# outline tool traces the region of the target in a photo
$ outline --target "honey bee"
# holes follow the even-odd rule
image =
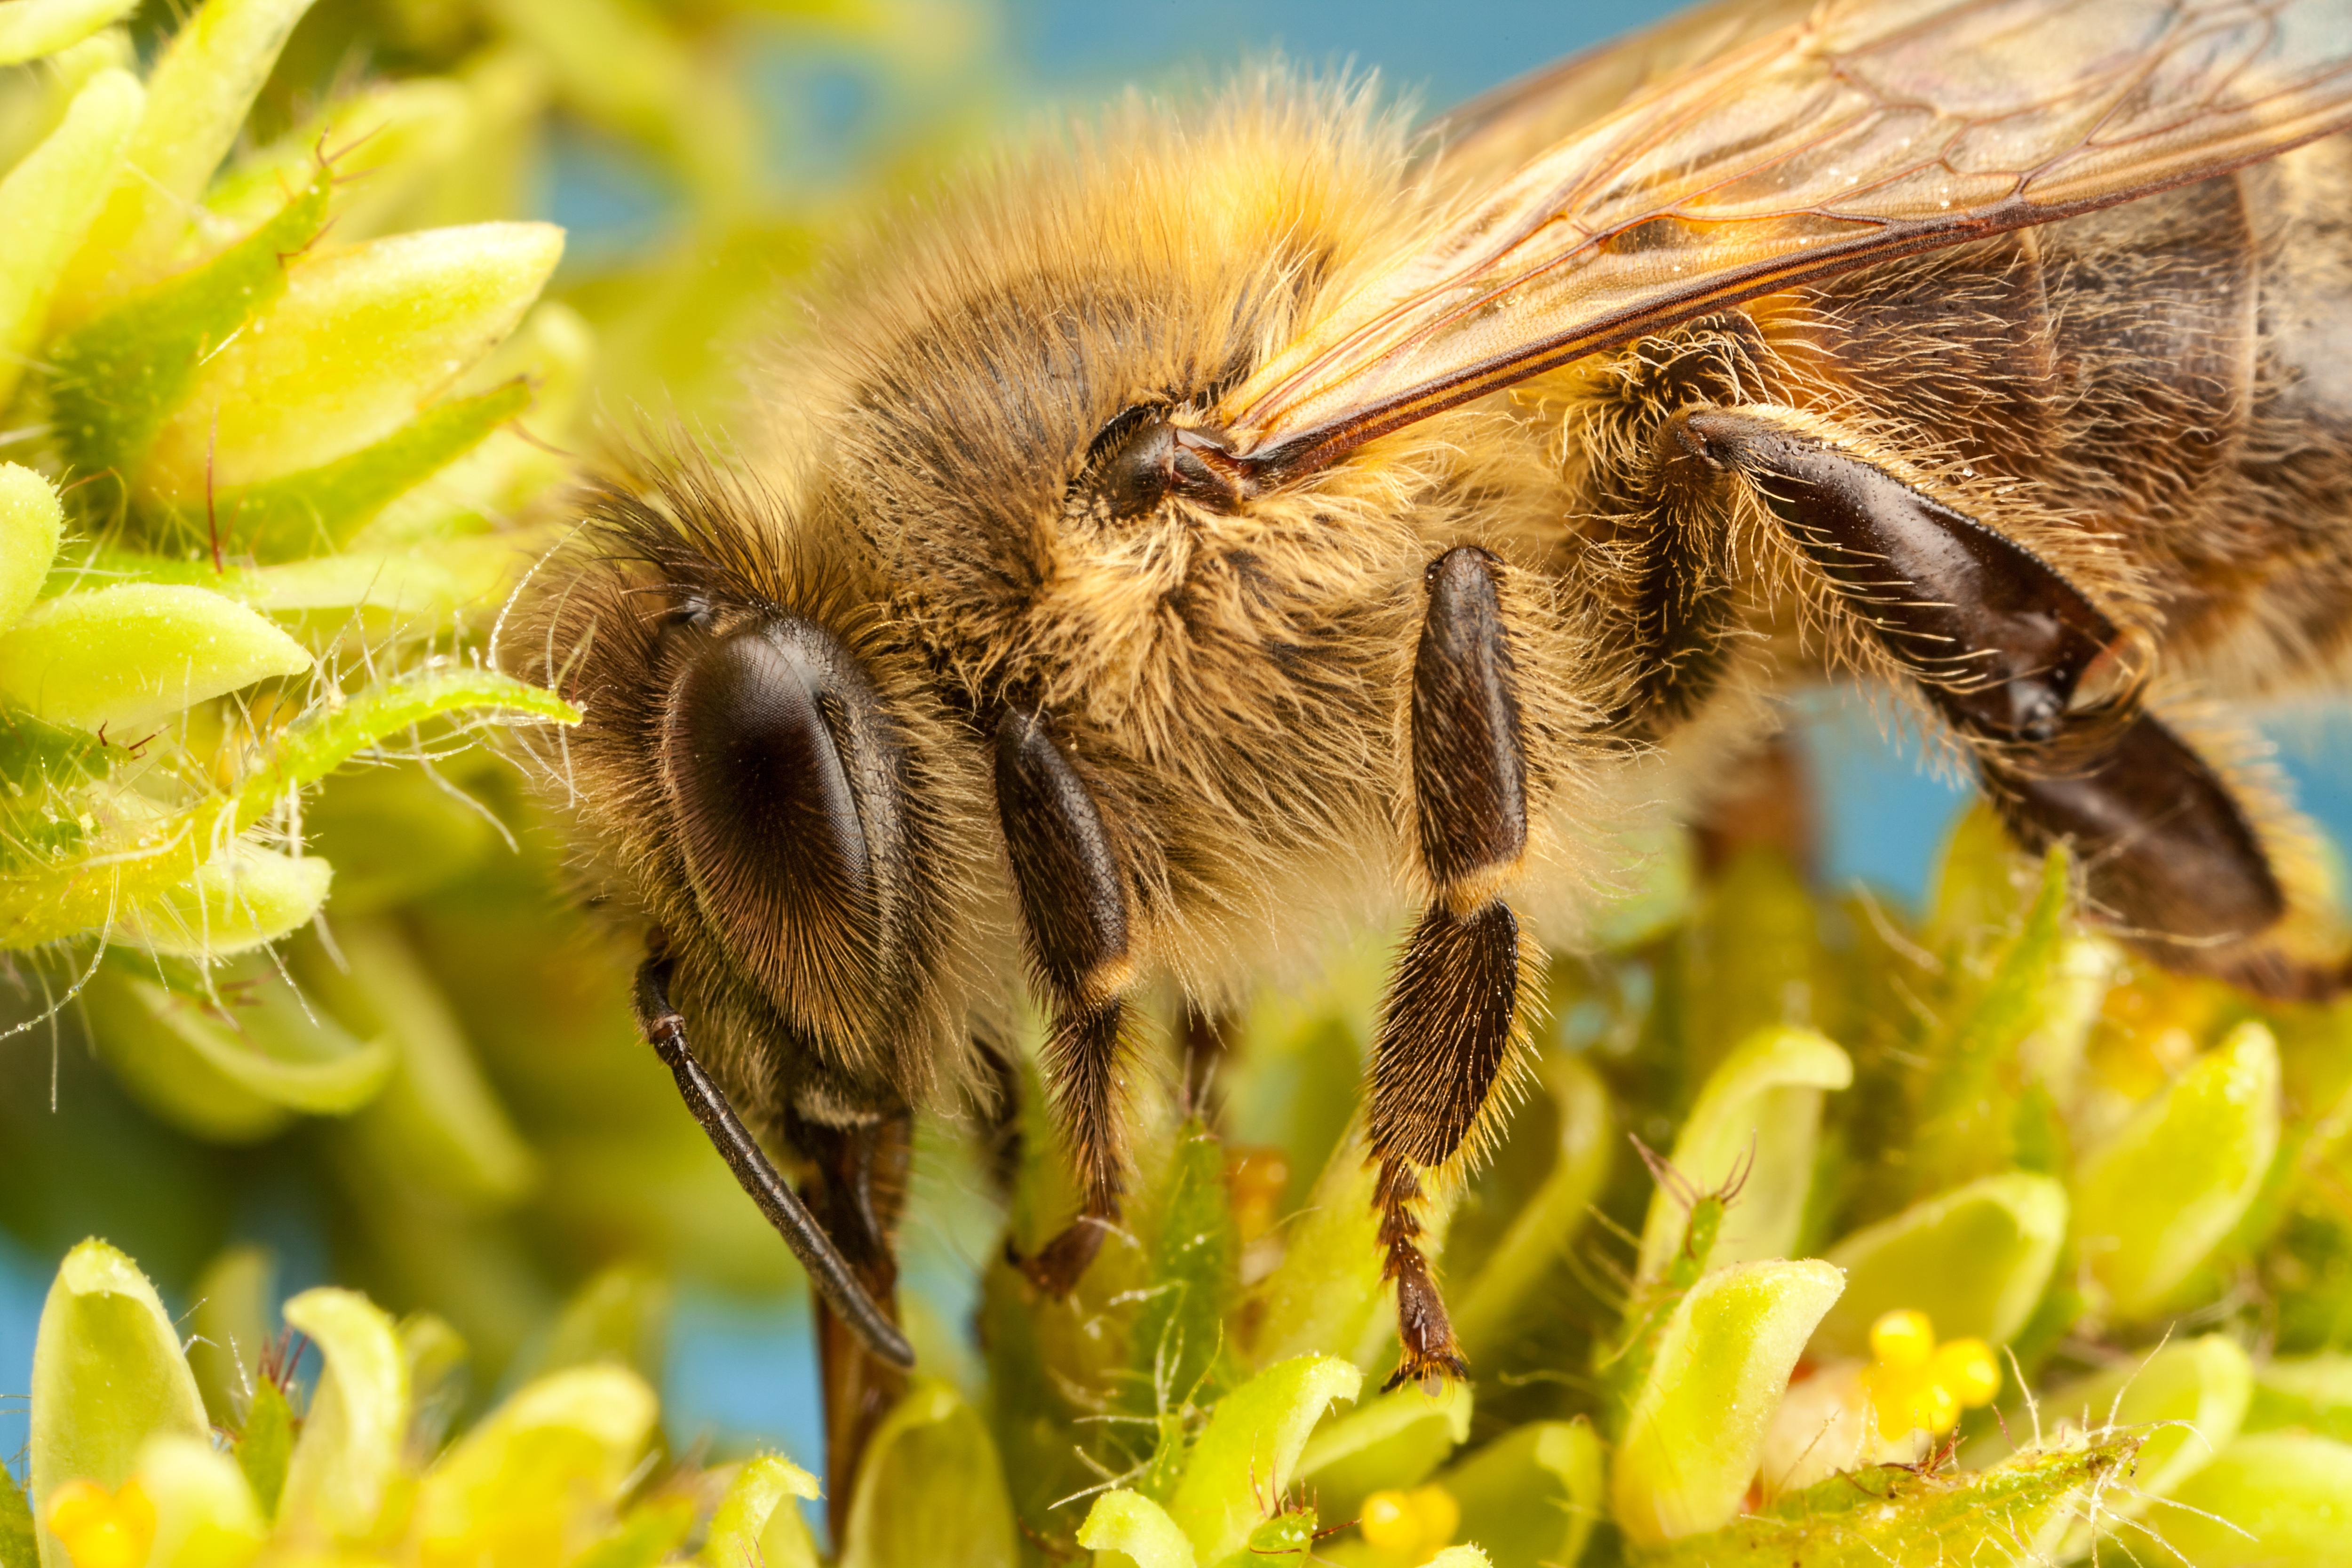
[[[2086,913],[2163,963],[2291,996],[2334,991],[2345,969],[2294,823],[2185,705],[2332,676],[2352,631],[2352,5],[2344,0],[1772,0],[1717,5],[1541,72],[1416,132],[1363,87],[1261,71],[1189,108],[1131,101],[1087,130],[971,173],[845,258],[763,366],[727,454],[672,448],[622,464],[586,492],[581,529],[538,573],[510,654],[586,710],[560,761],[589,877],[645,933],[638,1017],[696,1114],[815,1282],[836,1474],[912,1358],[893,1320],[891,1237],[912,1112],[977,1078],[1022,975],[1048,1020],[1042,1063],[1084,1210],[1022,1268],[1042,1289],[1066,1292],[1119,1219],[1138,987],[1165,983],[1212,1012],[1339,927],[1410,918],[1381,1007],[1364,1121],[1401,1339],[1400,1382],[1465,1371],[1419,1237],[1422,1192],[1491,1134],[1541,947],[1573,948],[1622,826],[1695,812],[1738,781],[1797,685],[1853,674],[1888,683],[1977,774],[2021,846],[2074,847]],[[804,1163],[797,1193],[749,1128]]]

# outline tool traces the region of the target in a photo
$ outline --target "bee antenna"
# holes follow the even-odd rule
[[[666,957],[653,956],[638,970],[634,998],[641,1029],[673,1074],[684,1100],[730,1170],[800,1261],[823,1299],[876,1358],[903,1370],[914,1367],[916,1355],[899,1329],[871,1298],[835,1244],[756,1142],[724,1094],[688,1047],[683,1018],[670,1004],[667,992],[670,964]]]

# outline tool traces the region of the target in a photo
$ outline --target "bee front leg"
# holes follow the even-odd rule
[[[1126,1167],[1119,1071],[1123,1052],[1124,992],[1131,977],[1127,890],[1114,843],[1091,792],[1058,745],[1045,714],[1015,707],[1004,710],[996,726],[994,779],[1002,826],[1018,893],[1029,960],[1051,1016],[1043,1062],[1053,1110],[1081,1179],[1083,1204],[1078,1218],[1032,1258],[1014,1260],[1033,1283],[1056,1296],[1066,1295],[1087,1268],[1118,1218]]]
[[[1441,1295],[1418,1242],[1422,1174],[1455,1158],[1475,1128],[1514,1045],[1523,954],[1518,923],[1503,893],[1525,853],[1528,837],[1528,771],[1508,636],[1500,608],[1497,563],[1480,548],[1460,547],[1437,559],[1425,574],[1428,602],[1413,668],[1410,731],[1418,860],[1432,897],[1399,958],[1384,1002],[1376,1043],[1368,1126],[1387,1278],[1395,1283],[1402,1354],[1390,1385],[1466,1373]]]

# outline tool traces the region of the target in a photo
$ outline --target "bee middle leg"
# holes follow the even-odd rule
[[[1513,1047],[1522,963],[1522,935],[1504,892],[1523,857],[1528,840],[1528,770],[1510,648],[1498,594],[1498,565],[1484,550],[1462,546],[1439,558],[1426,572],[1427,606],[1413,668],[1410,730],[1418,860],[1432,896],[1398,959],[1384,1002],[1375,1046],[1368,1127],[1387,1278],[1396,1286],[1402,1357],[1390,1386],[1466,1373],[1441,1294],[1418,1243],[1423,1173],[1453,1161],[1473,1131]]]

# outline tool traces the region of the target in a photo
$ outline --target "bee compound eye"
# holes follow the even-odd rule
[[[837,638],[807,622],[765,621],[712,642],[696,656],[674,685],[662,734],[662,777],[680,850],[698,904],[737,963],[778,996],[808,995],[866,977],[845,972],[870,968],[881,934],[884,875],[892,860],[898,814],[883,713],[871,682]]]

